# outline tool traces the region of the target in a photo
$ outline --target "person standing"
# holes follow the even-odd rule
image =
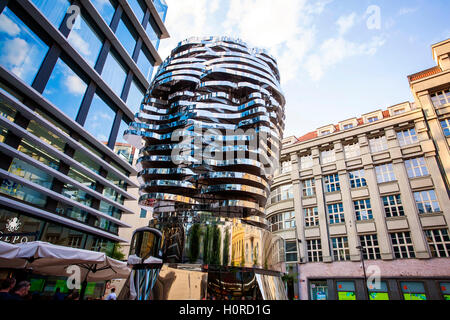
[[[115,288],[112,288],[111,291],[111,293],[107,296],[105,300],[117,300],[117,296],[115,292]]]
[[[14,289],[10,300],[24,300],[25,298],[29,293],[30,286],[30,282],[26,281],[20,281]]]
[[[14,287],[16,283],[16,280],[13,278],[7,278],[2,281],[0,287],[0,300],[9,300],[11,299],[11,295],[10,292]]]

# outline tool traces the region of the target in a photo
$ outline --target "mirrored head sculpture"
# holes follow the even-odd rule
[[[205,269],[243,267],[258,270],[282,271],[284,257],[284,243],[282,239],[271,234],[267,227],[264,210],[272,181],[272,177],[278,163],[285,118],[284,112],[285,100],[280,88],[280,76],[275,59],[265,51],[251,48],[241,41],[224,37],[191,38],[179,43],[159,68],[155,75],[134,122],[124,134],[128,141],[140,149],[140,155],[137,162],[138,178],[141,184],[139,203],[142,208],[152,210],[154,217],[149,226],[162,232],[157,251],[152,247],[152,252],[161,252],[159,258],[168,263],[198,265]],[[132,246],[130,254],[147,259],[140,255],[142,245]],[[249,283],[258,283],[249,274]]]

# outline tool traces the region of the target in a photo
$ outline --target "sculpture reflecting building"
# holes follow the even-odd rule
[[[125,204],[126,200],[138,200],[128,190],[138,185],[132,178],[138,172],[132,167],[133,149],[125,145],[123,133],[133,119],[148,86],[154,66],[162,62],[157,52],[159,40],[169,36],[164,24],[167,7],[163,1],[137,0],[48,1],[34,0],[0,1],[0,227],[0,241],[13,242],[39,240],[72,247],[111,252],[115,243],[127,241],[119,235],[119,229],[131,227],[121,219],[123,215],[136,213]],[[13,228],[9,222],[12,218],[16,223]]]
[[[140,148],[140,156],[137,162],[138,177],[141,183],[139,202],[142,208],[153,208],[154,216],[149,229],[141,231],[150,238],[159,239],[157,229],[162,232],[160,250],[150,250],[152,243],[140,241],[141,233],[136,233],[131,245],[131,254],[143,259],[154,257],[172,265],[164,265],[155,286],[154,297],[168,299],[175,298],[167,289],[164,274],[183,272],[187,263],[191,271],[206,274],[203,287],[207,286],[209,294],[222,298],[226,295],[267,298],[283,298],[283,287],[279,276],[284,266],[283,239],[272,235],[267,226],[264,209],[272,180],[272,169],[277,165],[284,125],[284,109],[285,101],[280,89],[280,77],[275,59],[264,51],[250,48],[238,39],[212,38],[193,38],[180,42],[159,68],[136,116],[136,120],[125,133],[126,140]]]

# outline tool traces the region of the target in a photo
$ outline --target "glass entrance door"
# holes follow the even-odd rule
[[[310,294],[311,300],[328,300],[328,290],[327,281],[310,281]]]

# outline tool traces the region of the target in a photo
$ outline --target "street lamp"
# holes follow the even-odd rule
[[[360,243],[360,245],[356,247],[360,252],[360,257],[362,265],[364,278],[364,284],[367,295],[367,299],[370,300],[370,294],[369,289],[367,283],[367,277],[365,268],[364,259],[363,250],[365,250],[364,246]]]

